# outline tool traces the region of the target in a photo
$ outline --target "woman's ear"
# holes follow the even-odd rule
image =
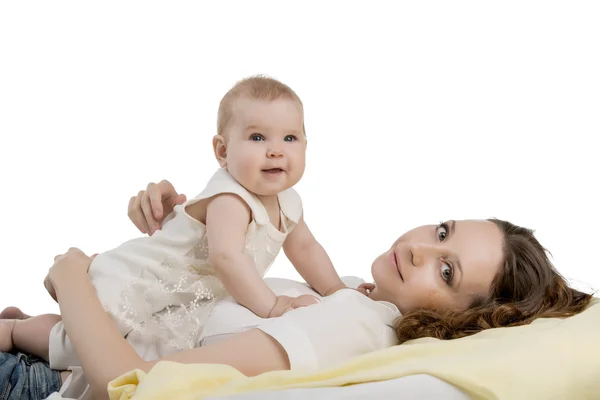
[[[221,135],[217,135],[213,137],[213,148],[215,156],[220,166],[224,169],[227,165],[227,142],[225,137]]]

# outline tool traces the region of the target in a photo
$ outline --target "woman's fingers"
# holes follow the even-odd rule
[[[128,210],[128,215],[130,219],[139,230],[143,233],[149,233],[150,231],[145,219],[141,204],[145,191],[140,191],[138,194],[130,199]]]
[[[154,218],[154,210],[158,207],[154,204],[152,204],[153,200],[156,204],[156,195],[160,197],[160,193],[156,193],[157,189],[155,184],[149,184],[146,191],[142,196],[141,201],[141,206],[144,223],[148,230],[147,233],[151,235],[158,229],[160,228],[158,221]],[[160,206],[162,209],[162,204]],[[160,199],[158,202],[160,203]]]
[[[142,190],[135,196],[130,199],[128,206],[128,215],[130,219],[141,232],[152,235],[156,230],[160,229],[165,216],[172,212],[174,206],[183,203],[186,199],[185,195],[178,194],[172,184],[166,180],[161,180],[158,184],[152,182],[147,185],[146,190]]]

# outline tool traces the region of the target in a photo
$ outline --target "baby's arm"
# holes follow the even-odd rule
[[[334,293],[338,290],[346,287],[336,271],[329,257],[322,246],[315,239],[302,217],[298,224],[289,235],[284,243],[283,247],[285,254],[305,281],[322,296],[327,296]]]
[[[246,237],[246,231],[251,218],[251,211],[245,202],[235,194],[221,194],[211,200],[206,209],[206,223],[209,251],[209,261],[215,268],[225,288],[237,302],[246,307],[260,317],[266,318],[274,307],[278,298],[260,276],[250,256],[245,253]]]

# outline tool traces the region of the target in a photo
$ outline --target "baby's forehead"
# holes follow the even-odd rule
[[[241,99],[232,106],[231,115],[231,119],[237,123],[246,126],[263,126],[267,125],[278,126],[286,126],[303,125],[303,113],[302,109],[297,102],[285,98],[271,101],[259,100],[245,100]]]
[[[230,105],[231,114],[248,112],[250,110],[254,111],[263,109],[282,108],[286,108],[288,111],[303,112],[303,106],[298,100],[285,96],[280,96],[275,98],[269,99],[254,98],[246,95],[241,95],[233,99]]]

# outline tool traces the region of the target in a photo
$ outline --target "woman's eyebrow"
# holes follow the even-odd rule
[[[459,282],[458,282],[456,286],[456,290],[458,290],[462,281],[464,278],[464,274],[462,266],[459,257],[455,253],[455,257],[456,267],[459,269],[461,277]],[[452,237],[455,233],[456,229],[456,221],[451,219],[448,223],[450,230],[450,234]]]

